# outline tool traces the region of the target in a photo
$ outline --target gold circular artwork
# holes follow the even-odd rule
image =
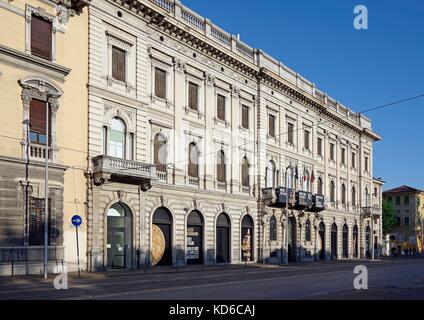
[[[153,224],[152,231],[152,265],[154,266],[158,264],[162,258],[165,251],[165,239],[164,235],[162,231],[157,225]]]

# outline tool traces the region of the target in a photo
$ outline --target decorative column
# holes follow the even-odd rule
[[[52,153],[51,159],[54,163],[55,162],[57,158],[57,152],[58,150],[56,138],[56,117],[59,106],[58,97],[54,96],[49,99],[48,104],[49,102],[49,109],[51,120],[49,125],[50,125],[51,134],[50,137],[50,149]]]

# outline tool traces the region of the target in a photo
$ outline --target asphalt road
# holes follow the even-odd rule
[[[396,260],[369,262],[347,262],[317,263],[278,267],[251,267],[234,269],[156,274],[133,274],[108,276],[100,275],[85,275],[79,279],[69,276],[67,290],[57,290],[53,288],[53,278],[44,281],[37,277],[0,278],[0,299],[89,299],[112,300],[211,300],[269,300],[294,299],[424,299],[424,259]],[[368,290],[353,290],[353,282],[356,275],[352,272],[358,263],[368,267]]]

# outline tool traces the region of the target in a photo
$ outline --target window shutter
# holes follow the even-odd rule
[[[31,20],[31,53],[40,57],[51,60],[52,58],[52,23],[39,17],[32,15]]]
[[[248,169],[249,171],[249,166],[248,162],[246,158],[244,158],[242,164],[242,186],[247,187],[249,187],[249,176]]]
[[[31,131],[43,134],[47,133],[46,132],[46,102],[38,100],[32,99],[30,105],[30,117]]]
[[[304,135],[304,143],[305,149],[309,150],[310,149],[309,142],[310,138],[310,134],[309,131],[305,130]]]
[[[121,49],[116,47],[112,47],[112,77],[117,80],[125,82],[126,80],[126,53],[125,51]]]
[[[198,110],[198,85],[197,85],[193,83],[189,82],[189,108],[193,110]]]
[[[242,127],[246,129],[249,129],[249,109],[248,107],[243,105],[242,108]]]
[[[188,175],[191,177],[198,177],[198,153],[197,148],[195,144],[191,143],[189,146],[189,154],[188,171]]]
[[[318,155],[322,156],[322,139],[320,138],[318,138],[317,149],[317,151]]]
[[[225,121],[225,106],[226,100],[225,102],[225,97],[221,95],[218,95],[217,98],[217,116],[219,120]]]
[[[219,151],[218,155],[217,164],[217,180],[220,182],[226,182],[225,165],[225,155],[223,151]]]
[[[155,95],[160,98],[166,99],[166,72],[160,69],[156,68],[155,71]]]
[[[293,134],[294,129],[294,125],[291,123],[289,123],[288,126],[288,142],[292,144],[294,143],[294,138],[293,140],[294,136]]]
[[[275,137],[275,117],[273,115],[269,115],[269,134],[271,137]]]

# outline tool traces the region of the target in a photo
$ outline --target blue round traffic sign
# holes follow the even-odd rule
[[[76,227],[79,227],[82,223],[82,218],[78,215],[74,215],[71,220],[72,224]]]

